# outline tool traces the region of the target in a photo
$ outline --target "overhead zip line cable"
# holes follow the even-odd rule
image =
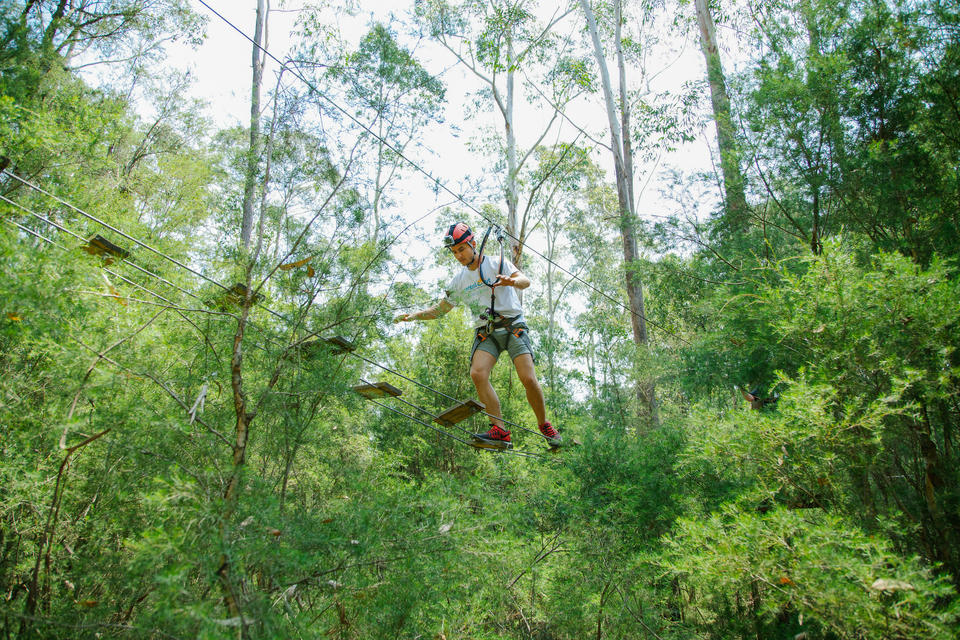
[[[56,222],[39,214],[31,209],[13,201],[0,194],[0,200],[12,205],[41,221],[70,236],[83,242],[87,242],[87,239]],[[125,258],[119,258],[119,261],[197,300],[203,301],[200,297],[188,290],[178,286],[167,279]],[[157,298],[174,306],[177,304],[139,283],[133,281],[119,273],[103,266],[105,272],[137,288],[147,292]],[[49,239],[10,219],[10,222],[25,231],[52,244],[65,251],[70,251],[67,247]],[[234,316],[234,314],[222,312],[217,315],[225,315]]]
[[[208,4],[205,0],[196,0],[282,68],[288,69],[293,75],[304,83],[310,90],[369,134],[402,159],[416,171],[424,175],[440,189],[448,193],[492,226],[498,224],[461,195],[456,193],[412,160],[343,107],[320,91],[296,68],[291,68],[281,61],[268,50]],[[575,280],[634,316],[641,318],[651,325],[673,336],[682,342],[691,345],[689,341],[667,327],[648,318],[644,314],[633,311],[630,307],[581,278],[547,256],[527,245],[511,233],[505,232],[510,238],[524,245],[528,251],[554,266]],[[290,61],[296,64],[300,61]]]
[[[0,200],[4,201],[18,208],[39,220],[83,242],[87,242],[87,239],[57,223],[20,204],[15,202],[0,194]],[[170,286],[177,290],[198,300],[202,300],[197,295],[148,270],[125,258],[120,257],[120,261],[143,273],[156,279],[161,282]],[[104,269],[109,273],[118,277],[123,277],[107,269]],[[135,284],[128,280],[131,284]]]
[[[178,312],[202,313],[208,315],[220,315],[238,319],[237,315],[229,312],[204,309],[190,309],[181,306],[142,284],[134,281],[115,271],[103,266],[103,271],[136,288],[142,290],[167,304],[169,308]],[[87,242],[87,239],[56,222],[0,194],[0,201],[4,201],[27,213],[38,220],[82,242]],[[167,279],[144,268],[125,258],[117,257],[120,261],[149,276],[199,301],[204,302],[202,298],[188,290],[178,286]],[[9,218],[3,217],[9,222],[24,231],[66,252],[70,251],[69,247],[64,246]],[[248,324],[254,329],[261,332],[266,340],[278,347],[284,347],[280,343],[270,338],[262,328],[248,318]],[[145,304],[157,304],[123,295],[123,299]],[[259,349],[266,351],[266,347],[254,341],[252,345]],[[189,318],[183,317],[190,323]]]

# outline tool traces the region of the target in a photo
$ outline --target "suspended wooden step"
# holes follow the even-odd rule
[[[91,255],[100,256],[107,256],[104,261],[106,264],[110,264],[114,261],[110,256],[116,257],[120,259],[125,259],[130,255],[128,251],[122,248],[98,234],[91,237],[87,240],[87,243],[80,248]]]
[[[366,383],[358,385],[352,387],[355,392],[369,399],[387,397],[397,397],[402,395],[402,391],[386,382],[380,381],[373,383]]]
[[[448,409],[434,419],[435,422],[443,426],[451,426],[485,409],[485,405],[472,399],[459,403]]]
[[[357,347],[349,340],[343,336],[336,336],[331,338],[312,337],[289,347],[284,355],[285,358],[290,358],[297,354],[302,358],[309,358],[317,355],[322,346],[325,351],[329,352],[335,355],[341,353],[354,351]]]
[[[212,301],[212,305],[219,309],[224,310],[230,307],[240,307],[246,298],[248,290],[246,286],[242,283],[238,283]],[[254,305],[262,300],[263,296],[260,294],[254,294],[252,301]]]
[[[325,342],[333,347],[333,353],[337,354],[345,352],[353,352],[357,347],[347,338],[343,336],[335,336],[333,337],[323,339]]]
[[[323,343],[320,339],[314,337],[289,346],[283,354],[283,358],[290,359],[298,356],[302,358],[314,356],[318,347]]]

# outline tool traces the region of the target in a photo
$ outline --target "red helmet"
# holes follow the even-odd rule
[[[446,247],[451,248],[463,242],[468,242],[474,238],[472,231],[466,223],[462,222],[458,222],[450,226],[443,240]]]

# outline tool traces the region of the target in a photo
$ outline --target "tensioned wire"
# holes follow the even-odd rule
[[[87,242],[87,240],[74,232],[67,229],[58,223],[45,217],[30,209],[0,194],[0,200],[1,200],[25,212],[39,220],[83,242]],[[122,262],[129,265],[135,269],[164,283],[183,293],[196,299],[201,300],[198,296],[188,290],[182,288],[159,275],[152,272],[124,258],[119,258]],[[104,270],[123,279],[131,284],[138,285],[107,269]],[[13,176],[10,172],[5,170],[4,173]]]
[[[389,406],[369,398],[369,400],[375,404],[416,421],[441,434],[458,441],[473,446],[470,442],[463,439],[448,432],[400,411],[390,408]],[[441,419],[439,415],[434,414],[415,404],[398,397],[394,398],[400,402],[437,420]],[[505,449],[501,452],[531,457],[542,458],[541,454],[535,454],[522,451],[517,451],[510,449]],[[472,437],[473,433],[463,428],[456,424],[448,423],[456,429],[467,435]],[[361,377],[360,381],[368,385],[372,383]]]
[[[95,216],[9,171],[5,168],[0,173],[5,173],[28,187],[55,200],[85,217],[149,250],[179,267],[183,268],[229,292],[230,288],[215,280],[189,267],[172,257],[115,227],[104,222]],[[34,211],[0,194],[1,200],[25,212],[39,220],[60,230],[83,242],[87,242],[87,239]],[[198,295],[124,258],[118,258],[123,262],[135,269],[199,301],[203,301]],[[256,305],[286,322],[291,322],[288,318],[264,305]],[[394,237],[389,246],[415,223],[412,223]],[[140,286],[128,280],[123,279],[134,286]],[[400,308],[383,308],[387,310],[397,310]],[[122,277],[107,269],[108,273]]]
[[[89,219],[113,231],[177,265],[225,289],[226,287],[190,268],[176,260],[136,239],[122,231],[102,221],[98,218],[8,171],[2,171],[40,193],[52,198]],[[365,362],[412,383],[437,395],[458,403],[457,398],[444,393],[426,384],[413,379],[387,366],[349,350],[347,353]],[[0,199],[22,210],[41,221],[85,243],[86,239],[72,231],[24,206],[0,194]],[[106,272],[130,284],[147,292],[172,306],[177,306],[165,297],[106,268]],[[200,300],[198,296],[169,282],[164,278],[145,269],[126,259],[122,261],[157,279],[174,287],[178,290]],[[62,245],[50,240],[13,220],[8,220],[15,226],[47,242],[66,250]],[[538,436],[542,435],[537,431],[500,417],[503,423]],[[288,323],[289,320],[264,305],[257,305]],[[516,455],[535,456],[537,455],[513,450],[506,452]],[[485,411],[479,412],[489,418],[498,418]],[[417,407],[422,412],[433,415],[421,408]],[[264,336],[270,341],[278,344],[267,336]]]
[[[431,425],[417,418],[378,402],[371,400],[374,404],[424,425],[440,434],[457,441],[472,446],[470,442]],[[64,251],[69,251],[68,248],[45,236],[9,218],[4,217],[7,221],[21,230],[42,240]],[[140,288],[172,306],[176,306],[173,302],[143,286],[128,280],[122,276],[118,276],[131,284]],[[41,216],[36,216],[43,221],[49,223],[62,231],[82,240],[83,238],[63,227]],[[404,400],[400,400],[405,404],[433,417],[438,417],[419,406]],[[11,204],[16,204],[1,195],[0,198]],[[521,455],[534,455],[511,451],[510,453]],[[146,304],[155,304],[144,301],[131,299]],[[117,275],[106,268],[105,270],[113,275]],[[198,312],[203,310],[188,310]],[[463,432],[469,433],[459,427]],[[362,382],[368,382],[362,378]],[[23,207],[19,208],[30,211]]]
[[[21,210],[35,218],[82,242],[86,243],[87,239],[62,225],[0,194],[0,200],[5,202]],[[177,285],[165,278],[144,268],[125,258],[119,258],[121,262],[199,301],[204,302],[201,298],[192,292]],[[182,311],[186,310],[162,295],[108,268],[102,267],[105,272],[129,284],[134,287],[142,290],[170,305],[171,308]],[[17,227],[66,251],[66,247],[48,239],[24,226],[14,221],[9,221]],[[224,315],[236,318],[235,314],[224,312],[217,312],[200,309],[189,310],[214,315]],[[99,220],[76,207],[59,199],[54,198],[59,202],[75,210],[80,211],[89,218],[100,223]],[[44,194],[47,193],[26,181],[24,183]],[[250,326],[264,333],[262,329],[250,320]],[[281,346],[266,335],[266,339],[272,342],[277,346]],[[5,169],[2,173],[17,177]],[[114,230],[111,226],[101,223],[107,228]],[[126,237],[130,237],[123,232],[117,231]],[[154,250],[154,252],[167,257],[163,254]],[[264,348],[255,343],[258,348]]]
[[[211,315],[227,316],[236,318],[235,314],[218,311],[182,307],[157,292],[118,273],[104,266],[103,271],[160,300],[165,304],[158,303],[125,296],[88,291],[78,291],[74,292],[130,301],[153,306],[160,306],[175,311],[185,320],[192,325],[194,324],[184,313],[200,313]],[[1,195],[0,199],[15,206],[66,234],[85,242],[84,238],[64,227]],[[41,240],[66,252],[71,251],[67,247],[25,226],[6,216],[0,216],[14,226],[27,233]],[[126,260],[122,261],[158,279],[162,282],[170,283],[165,279]],[[194,326],[209,343],[209,339],[195,324]],[[253,342],[255,347],[265,350],[260,344]],[[190,292],[172,285],[187,294],[194,295]],[[268,341],[270,336],[264,336]],[[251,322],[251,326],[257,327]]]
[[[53,199],[74,211],[144,248],[226,291],[231,292],[230,288],[142,241],[135,238],[74,205],[5,169],[4,173],[25,185]],[[290,321],[280,314],[265,306],[257,305],[262,307],[277,318],[286,321]]]
[[[290,69],[268,50],[208,4],[205,0],[196,0],[280,66],[289,69],[291,73],[305,84],[311,91],[329,104],[402,159],[415,170],[429,179],[438,188],[448,193],[492,226],[497,224],[474,205],[445,185],[440,179],[436,178],[365,124],[343,107],[319,90],[297,69]],[[527,245],[524,245],[528,251],[554,266],[558,269],[604,298],[651,325],[668,333],[684,343],[690,344],[689,341],[667,327],[647,318],[645,314],[633,311],[630,307],[581,278],[547,256]],[[505,230],[506,235],[520,244],[520,239]]]
[[[16,176],[7,170],[2,171],[16,178],[26,185],[52,198],[107,228],[112,230],[126,237],[143,246],[147,245],[134,239],[127,234],[101,221],[96,217],[69,203],[49,193],[35,185]],[[406,376],[386,366],[352,352],[348,352],[353,356],[365,361],[383,370],[406,380],[431,392],[454,402],[459,402],[459,400],[427,385]],[[82,241],[87,242],[84,238],[73,232],[31,210],[0,195],[0,198],[29,213],[40,220],[45,222],[61,230]],[[537,431],[500,417],[504,423],[524,431],[540,436],[542,435]],[[185,267],[180,262],[155,249],[150,249],[156,254],[166,258],[175,265]],[[257,305],[289,323],[289,320],[281,315],[274,312],[264,305]],[[145,270],[138,267],[137,268],[149,274],[163,282],[169,282],[162,277]],[[196,295],[177,287],[178,289],[199,300]],[[489,418],[497,418],[485,411],[480,412]],[[266,336],[266,338],[277,346],[282,346]],[[131,261],[124,260],[125,263],[135,266]],[[108,270],[109,273],[118,277],[122,277]],[[404,232],[413,225],[409,225],[402,231]],[[188,268],[192,274],[197,272]],[[221,287],[225,289],[227,288],[217,283]],[[123,278],[126,282],[130,281]]]
[[[102,267],[105,272],[133,286],[146,292],[169,305],[171,309],[214,315],[222,315],[237,318],[236,314],[225,312],[202,309],[189,309],[182,307],[160,294],[108,268]],[[84,237],[27,207],[16,202],[0,194],[0,200],[5,202],[21,210],[42,222],[82,242],[88,242]],[[201,298],[192,292],[176,285],[165,278],[144,268],[125,258],[120,258],[120,261],[197,300],[203,302]],[[66,247],[47,238],[13,220],[8,220],[18,228],[67,251]],[[277,347],[288,348],[296,345],[284,345],[271,338],[264,330],[248,318],[248,325],[262,332],[266,340]],[[136,302],[146,304],[157,304],[132,298],[126,298]],[[359,318],[376,317],[377,313],[359,316]],[[82,211],[76,206],[64,203],[75,210]],[[263,346],[254,342],[254,346],[265,350]],[[257,305],[268,311],[272,310],[262,305]],[[96,220],[92,215],[87,217]],[[106,226],[113,231],[114,227]],[[129,237],[126,233],[123,237]]]

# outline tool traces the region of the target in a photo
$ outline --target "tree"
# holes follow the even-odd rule
[[[572,7],[560,8],[542,25],[537,22],[534,11],[536,7],[534,0],[512,2],[507,0],[469,1],[458,7],[452,6],[443,0],[420,0],[417,4],[418,16],[426,25],[433,37],[482,83],[503,125],[502,151],[504,159],[503,194],[507,211],[506,231],[511,236],[512,260],[519,268],[522,264],[522,252],[529,230],[528,211],[519,211],[520,193],[520,173],[528,160],[552,129],[563,109],[581,90],[567,82],[551,83],[550,79],[564,81],[564,73],[554,73],[570,61],[562,42],[558,42],[551,31],[572,11]],[[548,103],[550,118],[539,117],[541,125],[533,127],[535,142],[524,149],[517,141],[516,103],[518,99],[517,80],[522,73],[529,79],[524,85],[532,102]],[[529,76],[539,70],[547,80],[544,84],[555,94],[549,99],[543,98],[543,90],[538,87],[538,80]],[[537,184],[529,185],[530,191],[535,191]],[[545,63],[546,69],[537,67]]]
[[[242,207],[241,230],[241,240],[244,248],[249,251],[253,227],[255,190],[259,175],[258,169],[262,151],[260,147],[260,104],[263,68],[266,57],[264,42],[266,36],[268,12],[265,0],[258,0],[257,4],[256,21],[252,46],[252,72],[249,131],[249,147],[247,153],[246,171]],[[261,185],[263,190],[267,189],[268,185]]]
[[[630,130],[630,114],[626,83],[626,67],[621,38],[622,3],[618,1],[615,5],[614,23],[615,27],[614,39],[619,77],[619,103],[620,119],[617,118],[618,103],[615,97],[595,17],[589,0],[579,0],[586,19],[600,76],[611,139],[611,149],[613,154],[619,206],[619,220],[623,251],[626,289],[629,303],[634,342],[638,347],[647,348],[649,341],[647,331],[642,284],[637,267],[639,256],[637,245],[637,219],[633,194],[633,157]],[[651,381],[637,384],[638,399],[646,406],[651,423],[656,425],[659,421],[655,386]]]
[[[706,65],[720,157],[721,169],[724,184],[726,216],[729,220],[730,232],[735,233],[743,230],[748,222],[749,208],[746,200],[744,180],[741,169],[741,159],[731,112],[730,100],[727,89],[708,0],[694,0],[699,30],[700,42]]]
[[[408,162],[404,157],[418,142],[426,126],[439,121],[445,90],[439,79],[430,75],[407,49],[400,45],[389,25],[372,24],[354,52],[328,52],[327,58],[340,58],[327,70],[327,75],[344,87],[347,102],[373,134],[369,141],[372,158],[370,162],[367,195],[372,215],[371,236],[375,244],[378,240],[384,226],[383,210],[389,189],[403,174]],[[309,46],[305,57],[316,58],[317,47]]]

